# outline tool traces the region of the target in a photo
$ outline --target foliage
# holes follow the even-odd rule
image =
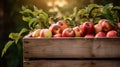
[[[32,28],[32,30],[36,28],[36,29],[39,28],[48,28],[50,24],[48,22],[48,17],[49,17],[47,13],[46,14],[43,10],[39,10],[36,6],[33,6],[33,10],[23,6],[22,9],[23,10],[19,12],[24,15],[22,17],[23,21],[28,22],[28,24],[30,28],[31,30]]]
[[[119,18],[120,20],[120,6],[113,6],[113,4],[109,3],[111,4],[106,4],[105,6],[101,5],[94,4],[90,4],[86,7],[82,9],[79,9],[79,10],[75,7],[73,11],[73,14],[69,15],[70,16],[65,16],[64,19],[69,21],[70,26],[73,27],[77,25],[79,25],[85,22],[86,21],[91,21],[95,23],[95,24],[98,23],[99,20],[101,19],[105,19],[109,20],[109,23],[114,26],[115,24],[116,26],[116,23],[120,22]]]
[[[34,30],[35,29],[41,28],[45,28],[49,27],[50,23],[48,23],[48,17],[49,17],[47,13],[42,10],[37,8],[38,7],[33,6],[33,10],[24,6],[22,6],[22,10],[20,12],[22,15],[22,19],[26,24],[27,22],[27,24],[26,28],[21,28],[21,31],[17,33],[10,33],[9,36],[10,40],[6,43],[2,51],[1,57],[4,58],[2,57],[7,57],[5,58],[9,59],[7,63],[7,67],[22,67],[22,65],[21,65],[23,61],[22,58],[23,60],[22,53],[22,43],[23,45],[22,41],[23,37],[29,33],[29,32]],[[11,52],[6,52],[9,50]]]

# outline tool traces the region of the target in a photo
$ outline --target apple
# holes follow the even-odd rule
[[[103,32],[99,32],[95,35],[96,39],[98,37],[106,37],[106,34]]]
[[[102,19],[98,21],[98,24],[101,25],[103,23],[101,22],[108,21],[107,19],[106,19]]]
[[[102,27],[102,31],[107,32],[111,30],[112,28],[112,26],[110,25],[108,20],[103,19],[99,21],[102,21],[97,24],[100,24]]]
[[[82,37],[83,36],[83,32],[79,26],[74,27],[73,29],[75,33],[75,37]]]
[[[93,38],[95,36],[92,34],[87,34],[86,33],[85,38]]]
[[[36,29],[34,32],[33,30],[32,37],[39,37],[40,35],[40,33],[41,29]]]
[[[62,37],[75,37],[75,33],[73,29],[71,28],[68,28],[64,29],[62,33]]]
[[[95,24],[97,25],[94,25],[95,32],[97,35],[97,33],[102,31],[102,26],[100,24]]]
[[[82,30],[84,34],[90,34],[94,33],[94,26],[93,22],[88,22],[88,21],[84,23],[81,25],[81,30]]]
[[[52,24],[49,28],[49,29],[52,33],[53,35],[57,34],[61,34],[62,33],[62,29],[60,25],[56,24]]]
[[[41,29],[40,34],[40,38],[48,38],[52,37],[52,32],[48,29]]]
[[[106,37],[118,37],[118,35],[117,31],[113,30],[109,31],[108,31],[106,35]]]
[[[111,25],[107,22],[109,21],[104,21],[102,24],[103,31],[107,32],[111,30]]]
[[[56,24],[60,25],[62,29],[62,31],[66,28],[68,28],[68,23],[64,20],[59,20]]]
[[[62,34],[57,34],[53,35],[53,38],[61,38],[62,36]]]
[[[120,22],[118,24],[117,22],[117,27],[120,31]]]

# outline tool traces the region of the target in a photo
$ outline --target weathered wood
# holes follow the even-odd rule
[[[24,58],[120,58],[120,38],[24,38],[23,40],[24,46],[23,44]]]
[[[116,61],[112,60],[113,61],[107,60],[108,61],[104,60],[96,61],[98,60],[94,61],[96,60],[92,61],[94,60],[40,60],[38,61],[25,61],[24,63],[24,67],[119,67],[120,65],[120,61]]]
[[[109,61],[104,60],[106,61],[93,61],[92,66],[93,67],[120,67],[120,61],[113,61],[107,60]]]
[[[112,58],[116,57],[120,58],[120,39],[118,38],[110,38],[104,39],[100,38],[98,39],[94,39],[93,43],[94,41],[93,45],[92,49],[93,47],[92,51],[94,52],[92,52],[94,56],[94,57],[101,58],[101,57],[104,58]]]
[[[49,39],[43,38],[45,39],[24,39],[24,57],[27,58],[80,58],[80,57],[84,58],[91,57],[92,51],[91,52],[92,46],[91,46],[93,43],[91,39],[87,39],[71,38],[58,38],[60,39],[48,38]]]

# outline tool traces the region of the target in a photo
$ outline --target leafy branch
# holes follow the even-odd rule
[[[23,36],[26,32],[29,32],[29,30],[25,28],[24,28],[18,33],[11,33],[10,32],[9,37],[11,40],[7,42],[2,51],[2,53],[1,57],[3,57],[6,52],[9,48],[11,46],[14,44],[16,44],[16,46],[19,42],[19,40],[21,40]]]
[[[22,7],[22,11],[19,12],[23,15],[22,17],[23,21],[27,22],[30,29],[32,30],[38,28],[48,28],[50,24],[48,21],[49,16],[48,15],[48,14],[43,11],[44,10],[39,9],[35,6],[33,6],[33,10],[28,8],[24,6]]]
[[[15,44],[18,46],[18,50],[20,45],[21,47],[20,43],[21,45],[22,39],[23,37],[31,31],[35,29],[42,28],[48,28],[50,24],[48,21],[49,17],[47,13],[40,9],[39,9],[35,6],[33,6],[33,10],[27,7],[23,6],[22,5],[22,10],[20,12],[22,15],[22,20],[26,22],[28,25],[29,29],[25,28],[22,28],[20,32],[16,33],[10,33],[9,36],[10,40],[6,43],[2,51],[2,53],[1,57],[3,57],[6,52],[10,47],[11,46]]]
[[[105,6],[101,5],[94,4],[90,4],[86,7],[82,9],[79,9],[79,10],[76,8],[74,8],[73,12],[74,13],[68,16],[65,16],[64,19],[69,21],[70,26],[73,27],[77,25],[79,25],[85,22],[86,21],[91,21],[95,23],[93,24],[99,23],[97,22],[101,19],[105,19],[109,20],[109,23],[114,26],[115,24],[116,26],[116,23],[120,22],[119,18],[120,20],[120,6],[113,6],[113,4],[109,3],[111,4],[106,4]]]

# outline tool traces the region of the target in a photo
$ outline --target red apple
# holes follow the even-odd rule
[[[85,38],[93,38],[95,36],[92,34],[87,34],[86,33]]]
[[[62,33],[62,29],[60,25],[56,24],[52,24],[49,28],[49,31],[50,29],[53,35],[57,34],[61,34]]]
[[[60,25],[62,29],[62,31],[66,28],[68,28],[68,23],[64,20],[59,20],[56,24]]]
[[[106,35],[106,37],[118,37],[118,35],[117,31],[113,30],[109,31],[108,31]]]
[[[40,33],[41,29],[36,29],[34,32],[33,30],[32,37],[39,37],[40,35]]]
[[[120,31],[120,22],[118,24],[117,22],[117,27]]]
[[[57,34],[53,35],[53,38],[61,38],[62,36],[62,34]]]
[[[93,22],[86,22],[81,25],[81,29],[84,33],[85,34],[90,34],[94,33],[94,26]]]
[[[103,23],[101,22],[107,21],[109,20],[104,19],[102,19],[98,21],[98,24],[101,25]]]
[[[41,29],[40,34],[40,38],[48,38],[52,37],[52,32],[48,29]]]
[[[97,25],[94,25],[95,32],[97,35],[97,33],[102,31],[102,26],[100,24],[95,24]]]
[[[73,29],[75,33],[75,37],[82,37],[83,36],[83,32],[79,26],[74,27]]]
[[[68,28],[64,29],[62,33],[62,37],[75,37],[75,33],[73,29],[71,28]]]
[[[103,32],[99,32],[95,35],[96,39],[98,37],[106,37],[106,34]]]
[[[102,27],[102,31],[107,32],[111,30],[112,26],[110,25],[108,20],[103,19],[99,21],[102,21],[97,24],[100,24]]]

